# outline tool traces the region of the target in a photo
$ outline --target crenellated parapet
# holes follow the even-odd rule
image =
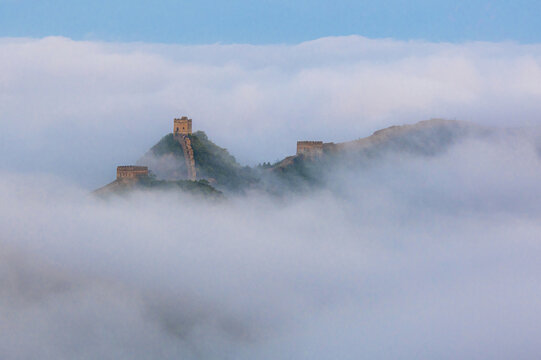
[[[117,166],[117,180],[128,179],[135,179],[143,177],[148,177],[149,173],[148,167],[144,166],[136,166],[130,165],[128,166]]]
[[[179,134],[188,135],[192,134],[192,120],[185,116],[183,116],[179,119],[180,118],[175,118],[174,121],[174,129],[173,133],[176,135]]]

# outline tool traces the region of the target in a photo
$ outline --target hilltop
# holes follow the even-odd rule
[[[192,120],[185,117],[174,120],[174,132],[164,136],[139,159],[137,165],[149,170],[142,176],[135,174],[126,174],[136,179],[128,181],[119,178],[98,192],[125,192],[134,187],[152,189],[177,189],[201,195],[217,195],[223,193],[241,193],[251,189],[276,194],[285,194],[291,191],[305,191],[315,187],[324,186],[330,174],[346,168],[369,167],[387,156],[432,157],[443,153],[455,144],[470,137],[487,137],[496,130],[461,121],[436,119],[422,121],[411,125],[393,126],[376,131],[370,136],[342,143],[325,143],[321,141],[298,141],[297,146],[297,153],[273,164],[267,163],[263,166],[253,167],[243,166],[225,149],[213,143],[203,131],[192,132]]]
[[[409,125],[393,126],[376,131],[370,136],[342,143],[325,143],[311,145],[320,148],[315,151],[303,151],[278,162],[270,168],[274,178],[273,183],[279,182],[279,187],[285,186],[297,190],[324,185],[329,175],[346,169],[365,168],[376,165],[386,157],[392,156],[407,157],[433,157],[443,153],[459,142],[472,137],[486,137],[493,133],[494,129],[483,127],[467,122],[452,120],[432,119]]]
[[[239,191],[248,187],[257,182],[258,178],[253,169],[247,166],[241,166],[227,150],[218,146],[208,139],[207,135],[202,130],[186,136],[190,139],[194,159],[197,177],[206,179],[211,185],[231,191]],[[147,152],[137,163],[149,167],[158,178],[171,180],[187,178],[187,168],[183,148],[172,132],[166,135]]]

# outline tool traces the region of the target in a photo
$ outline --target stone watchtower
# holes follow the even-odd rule
[[[297,155],[312,156],[319,156],[323,154],[323,142],[321,141],[298,141],[297,144]]]
[[[144,166],[118,166],[117,169],[117,180],[132,180],[143,177],[147,177],[149,174],[148,167]]]
[[[174,129],[173,133],[176,134],[188,135],[192,134],[192,120],[185,116],[184,116],[179,119],[177,118],[174,119]]]

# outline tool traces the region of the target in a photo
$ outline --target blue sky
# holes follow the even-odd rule
[[[39,37],[58,35],[79,39],[114,41],[135,41],[192,44],[205,43],[249,43],[256,44],[279,43],[295,43],[327,36],[358,34],[371,38],[420,39],[431,41],[503,41],[510,40],[522,43],[541,42],[539,15],[541,11],[541,0],[430,1],[426,0],[354,1],[300,0],[295,1],[275,0],[182,1],[164,0],[146,1],[140,0],[94,1],[50,0],[35,1],[25,0],[0,0],[0,37]]]

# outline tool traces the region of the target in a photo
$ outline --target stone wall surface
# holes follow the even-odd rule
[[[191,145],[191,140],[187,135],[183,134],[176,133],[174,136],[175,140],[178,141],[182,148],[184,156],[186,163],[187,173],[188,179],[195,181],[196,179],[196,172],[194,156],[193,149]]]
[[[117,179],[134,179],[140,177],[149,176],[148,167],[144,166],[118,166],[117,169]]]
[[[298,141],[297,144],[297,155],[303,155],[314,156],[321,155],[323,152],[323,142],[321,141]]]
[[[178,118],[174,119],[174,128],[173,133],[176,134],[182,134],[187,135],[192,134],[192,120],[185,116],[184,116],[179,119]]]

